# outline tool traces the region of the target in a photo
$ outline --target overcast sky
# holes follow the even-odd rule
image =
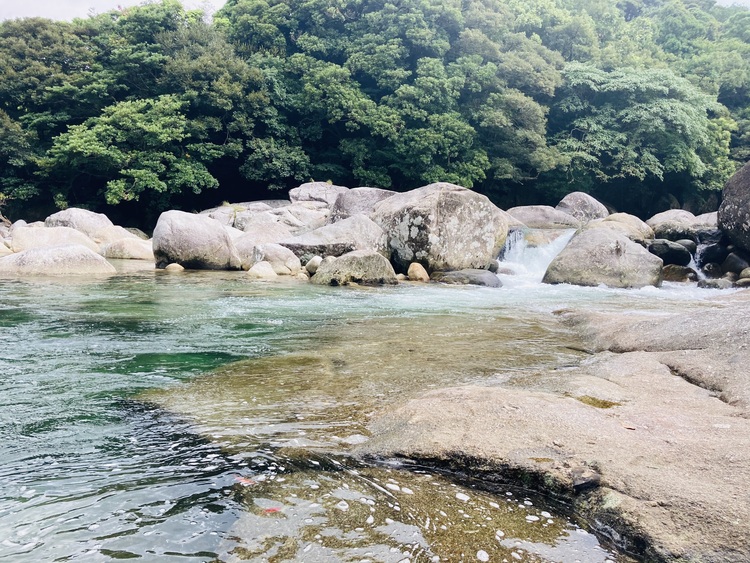
[[[102,13],[115,9],[119,6],[125,7],[141,4],[144,0],[0,0],[0,20],[27,17],[42,17],[60,20],[69,20],[86,17],[91,13]],[[224,0],[182,0],[182,4],[188,9],[203,8],[213,12],[224,4]]]
[[[85,17],[92,13],[102,13],[115,9],[119,6],[125,7],[143,3],[143,0],[0,0],[0,20],[24,17],[43,17],[61,20],[71,20],[77,17]],[[203,8],[208,12],[213,12],[224,4],[225,0],[182,0],[183,5],[188,9]],[[725,5],[738,4],[746,6],[750,6],[750,0],[718,0],[719,4]]]

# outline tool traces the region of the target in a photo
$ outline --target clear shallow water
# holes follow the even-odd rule
[[[677,287],[635,291],[540,286],[531,274],[505,278],[506,289],[404,285],[394,288],[320,288],[309,285],[248,283],[241,274],[128,272],[91,282],[56,280],[0,281],[0,548],[0,561],[104,561],[139,557],[146,561],[421,561],[498,560],[605,561],[609,556],[592,537],[524,491],[510,490],[493,495],[435,474],[358,466],[344,456],[349,447],[366,438],[366,423],[373,411],[432,387],[482,381],[508,369],[532,372],[580,361],[577,343],[554,320],[551,312],[565,306],[655,311],[690,306],[716,292]]]

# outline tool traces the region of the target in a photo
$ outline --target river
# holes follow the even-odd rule
[[[516,275],[502,275],[503,289],[407,284],[384,288],[329,288],[294,282],[250,282],[242,273],[216,272],[165,273],[118,262],[119,275],[97,280],[49,279],[0,280],[0,460],[0,561],[16,562],[141,560],[146,561],[321,561],[550,561],[596,563],[629,560],[586,530],[586,524],[557,503],[511,484],[501,488],[480,482],[458,481],[433,469],[390,464],[364,465],[346,455],[350,448],[367,439],[367,422],[374,412],[430,389],[465,383],[500,384],[514,373],[533,378],[535,374],[578,364],[585,356],[576,337],[556,322],[553,312],[562,308],[590,308],[639,312],[702,306],[716,291],[676,285],[632,291],[541,285],[541,273],[554,247],[512,253]]]

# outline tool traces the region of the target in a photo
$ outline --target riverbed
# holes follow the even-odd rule
[[[711,306],[705,301],[718,292],[677,285],[633,291],[540,285],[539,264],[527,257],[500,289],[411,284],[385,288],[325,288],[298,282],[252,282],[239,272],[165,272],[119,263],[119,275],[94,280],[42,279],[0,280],[0,326],[2,330],[0,417],[0,560],[18,562],[131,559],[158,561],[627,561],[627,555],[600,541],[567,508],[512,483],[503,487],[457,479],[429,468],[358,464],[346,454],[368,438],[368,420],[380,409],[406,400],[425,390],[460,384],[496,384],[576,365],[586,357],[578,338],[558,323],[553,312],[566,308],[647,312]]]

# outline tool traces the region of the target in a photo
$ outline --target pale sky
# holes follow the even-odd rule
[[[115,9],[119,6],[124,7],[142,4],[144,0],[0,0],[0,20],[28,17],[42,17],[59,20],[71,20],[75,18],[84,18],[93,13],[103,13]],[[226,0],[182,0],[182,4],[188,9],[201,8],[211,13],[223,5]]]

